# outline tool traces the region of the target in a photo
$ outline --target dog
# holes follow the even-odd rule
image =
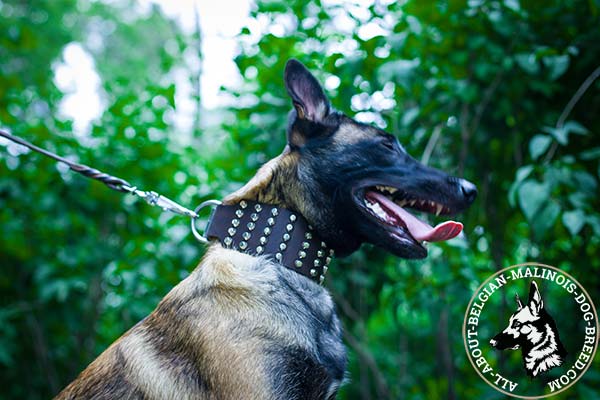
[[[523,305],[518,295],[515,295],[517,304],[517,311],[510,316],[508,326],[490,340],[490,344],[498,350],[513,349],[511,350],[521,349],[523,364],[528,376],[535,377],[563,364],[565,357],[567,353],[560,339],[559,333],[554,320],[546,310],[536,282],[532,281],[530,285],[528,305]]]
[[[324,287],[310,278],[282,265],[281,254],[253,254],[243,250],[249,242],[233,246],[230,238],[212,241],[198,267],[164,297],[152,313],[132,328],[106,350],[58,395],[57,399],[113,399],[117,398],[166,399],[334,399],[344,378],[347,360],[340,323],[330,296]],[[268,204],[274,216],[277,210],[292,210],[290,221],[302,216],[311,231],[304,234],[306,238],[318,235],[331,254],[344,256],[356,251],[363,242],[370,242],[402,258],[424,258],[427,254],[423,241],[445,240],[458,234],[463,227],[460,223],[448,221],[433,227],[413,216],[402,207],[439,215],[449,215],[463,211],[474,201],[477,191],[473,184],[421,164],[409,156],[395,137],[375,127],[361,123],[333,109],[317,79],[299,61],[292,59],[285,64],[284,83],[294,106],[288,117],[287,144],[281,155],[266,163],[246,185],[223,200],[223,206],[246,206],[250,201],[258,211]],[[230,235],[242,226],[235,218],[228,230]],[[304,256],[307,243],[302,242],[299,258]],[[254,228],[254,218],[247,226]],[[294,261],[300,267],[302,259]]]

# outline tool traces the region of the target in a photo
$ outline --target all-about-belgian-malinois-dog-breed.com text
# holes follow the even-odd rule
[[[455,214],[466,209],[476,197],[476,187],[471,183],[420,164],[406,153],[395,137],[379,129],[356,121],[332,108],[319,83],[299,61],[289,60],[284,71],[285,85],[293,104],[287,128],[287,145],[281,155],[265,164],[250,182],[226,198],[214,211],[205,234],[211,242],[206,254],[196,269],[165,296],[152,313],[132,328],[106,350],[58,395],[59,399],[91,398],[96,399],[334,399],[344,377],[347,360],[339,321],[329,294],[321,284],[332,256],[352,254],[364,242],[372,243],[400,257],[423,258],[428,253],[422,242],[447,240],[459,234],[463,227],[459,222],[447,221],[434,227],[415,217],[403,207],[439,215]]]

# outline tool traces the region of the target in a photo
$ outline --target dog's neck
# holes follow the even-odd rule
[[[547,323],[544,327],[545,330],[543,338],[540,342],[534,344],[530,349],[523,349],[523,359],[528,375],[532,376],[536,376],[548,370],[561,365],[563,361],[564,352],[562,350],[562,345],[559,344],[554,331]]]
[[[302,162],[298,151],[291,151],[287,146],[282,154],[266,163],[247,184],[235,192],[224,198],[223,204],[237,204],[242,200],[252,201],[279,206],[296,212],[304,217],[315,229],[319,235],[335,252],[339,256],[345,256],[351,254],[359,248],[362,242],[361,238],[352,232],[342,227],[336,216],[336,212],[331,198],[334,194],[323,194],[330,190],[310,178],[319,172],[318,168]],[[342,222],[347,223],[346,219]]]
[[[305,192],[296,176],[297,171],[298,155],[286,148],[282,154],[265,164],[246,185],[223,200],[223,205],[218,207],[207,230],[207,237],[219,240],[226,247],[250,254],[269,256],[279,263],[317,282],[322,283],[334,252],[319,236],[313,227],[304,217],[305,210],[302,205],[306,203],[303,198]]]
[[[214,211],[204,235],[211,240],[219,240],[223,246],[256,256],[269,256],[282,265],[317,282],[322,283],[334,253],[318,236],[313,229],[302,216],[295,212],[275,205],[242,200],[238,203],[231,205],[219,205]]]
[[[303,202],[301,198],[302,194],[302,189],[299,184],[296,175],[298,160],[298,155],[292,152],[286,147],[282,154],[263,165],[251,180],[241,188],[235,192],[227,196],[223,201],[224,204],[237,204],[243,200],[269,204],[293,210],[304,214],[300,207]]]

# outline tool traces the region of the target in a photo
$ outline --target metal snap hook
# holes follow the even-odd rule
[[[210,241],[204,235],[197,230],[195,222],[199,217],[199,212],[204,208],[210,206],[218,206],[222,204],[222,202],[218,200],[207,200],[195,208],[194,212],[196,216],[191,218],[191,229],[193,234],[198,241],[206,245]]]

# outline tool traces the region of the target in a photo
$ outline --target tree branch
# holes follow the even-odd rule
[[[58,377],[52,361],[50,355],[45,334],[33,312],[31,312],[26,314],[26,320],[31,330],[35,352],[41,369],[46,373],[46,378],[51,391],[56,394],[60,388],[58,382]]]
[[[441,133],[442,128],[442,124],[437,124],[434,128],[432,135],[430,137],[422,156],[421,161],[422,164],[427,165],[439,138]]]
[[[564,125],[568,116],[571,112],[574,107],[584,94],[589,88],[596,79],[600,77],[600,65],[587,77],[569,101],[563,110],[557,121],[556,128],[561,129]],[[544,164],[550,161],[554,155],[558,147],[558,142],[554,141],[544,160]]]
[[[194,17],[195,27],[197,38],[197,48],[199,63],[197,74],[194,78],[195,84],[194,91],[196,92],[197,96],[195,115],[194,122],[194,131],[199,131],[200,129],[202,109],[201,84],[202,70],[202,35],[200,23],[200,18],[198,6],[195,2],[192,6],[194,10]]]
[[[479,127],[484,112],[488,106],[495,92],[503,79],[505,72],[502,68],[496,74],[489,86],[485,89],[481,102],[475,107],[475,114],[472,119],[468,122],[468,106],[465,102],[463,105],[463,109],[461,113],[461,120],[463,117],[463,113],[467,118],[467,120],[461,122],[461,131],[462,145],[459,162],[459,171],[461,176],[464,172],[464,168],[468,151],[469,142],[472,135]]]
[[[357,339],[344,328],[344,337],[348,343],[355,351],[358,356],[371,372],[375,380],[375,386],[377,394],[380,399],[389,397],[389,389],[384,374],[380,371],[374,358],[369,351],[365,349],[358,339]],[[334,289],[330,288],[330,292],[334,298],[335,302],[340,306],[342,313],[353,321],[357,326],[360,331],[364,332],[365,330],[364,322],[360,315],[345,298],[337,293]]]
[[[360,342],[351,334],[346,329],[344,332],[344,337],[348,343],[355,351],[361,360],[369,368],[375,379],[375,384],[378,398],[380,399],[389,397],[389,389],[383,374],[379,369],[373,356],[368,351],[364,349]]]

